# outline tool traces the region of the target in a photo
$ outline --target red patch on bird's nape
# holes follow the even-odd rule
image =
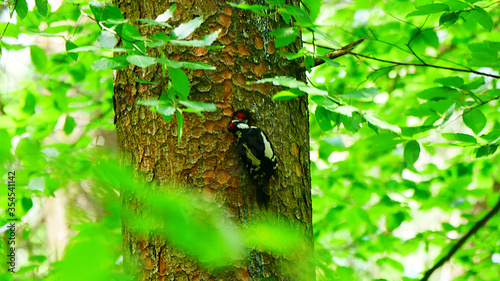
[[[243,119],[244,118],[244,114],[240,112],[241,113],[237,113],[236,117],[239,119]]]

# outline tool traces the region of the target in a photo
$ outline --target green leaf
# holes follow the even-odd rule
[[[318,106],[315,111],[315,117],[318,124],[322,131],[329,131],[333,129],[334,128],[334,124],[332,122],[332,114],[333,116],[335,114],[328,110],[321,106]]]
[[[174,111],[175,113],[176,108],[172,106],[161,105],[161,106],[156,107],[156,111],[161,114],[163,118],[165,121],[166,122],[170,121],[173,117]]]
[[[329,35],[325,33],[319,29],[314,27],[315,26],[310,26],[312,27],[308,27],[307,29],[314,32],[317,37],[317,38],[325,40],[331,46],[338,47],[336,48],[341,48],[342,46],[340,43],[335,40]]]
[[[461,88],[463,86],[464,82],[464,81],[461,77],[455,76],[453,77],[448,77],[436,79],[433,81],[436,83],[438,83],[444,86],[449,87]]]
[[[8,132],[4,129],[0,129],[0,164],[9,159],[12,158],[11,150],[12,146],[11,138]],[[0,119],[0,121],[4,121],[2,120]]]
[[[380,266],[385,265],[387,265],[397,270],[398,272],[402,273],[404,270],[404,266],[398,261],[394,259],[392,259],[388,257],[384,257],[384,258],[379,259],[375,262]],[[389,222],[387,226],[388,230],[392,231],[393,229],[389,228],[391,227],[401,219],[401,215],[402,211],[392,215],[386,218]],[[378,279],[374,281],[380,281],[385,280],[387,279]],[[402,215],[404,216],[404,212]]]
[[[407,142],[404,147],[404,158],[407,163],[411,166],[413,166],[416,161],[418,160],[420,153],[420,146],[418,142],[419,141],[413,140],[408,142]]]
[[[157,22],[163,22],[163,23],[167,21],[173,16],[173,12],[174,12],[176,8],[176,4],[174,2],[174,4],[162,14],[158,15],[156,19],[154,20]]]
[[[127,60],[122,58],[116,57],[113,58],[103,58],[93,63],[94,64],[90,67],[94,70],[113,69],[120,69],[126,67],[128,64]]]
[[[289,52],[279,51],[277,52],[281,55],[284,55],[288,60],[292,60],[303,57],[307,54],[307,51],[305,47],[304,47],[299,50],[299,51],[295,53],[296,52]]]
[[[312,20],[312,22],[315,22],[316,18],[317,19],[321,12],[321,8],[323,1],[313,0],[306,0],[302,2],[305,6],[306,6]],[[283,0],[280,2],[284,2],[280,5],[276,5],[278,6],[282,6],[283,5],[285,1]]]
[[[141,41],[146,41],[149,39],[143,36],[142,36],[140,32],[133,26],[129,24],[123,24],[116,28],[116,32],[125,40],[130,42]]]
[[[157,63],[156,59],[152,57],[140,55],[133,55],[129,56],[125,59],[130,63],[143,68],[146,67],[150,66],[156,63]]]
[[[477,141],[473,136],[461,133],[444,133],[443,132],[442,137],[448,140],[455,141],[457,141],[467,143],[477,143]]]
[[[139,100],[138,99],[137,104],[142,105],[155,107],[164,104],[164,101],[160,100],[157,100],[152,99],[148,100]]]
[[[74,118],[68,115],[67,114],[65,122],[64,127],[63,129],[66,134],[67,135],[71,134],[76,126],[76,122],[75,122]]]
[[[169,68],[169,74],[168,72],[169,77],[172,82],[173,88],[176,92],[178,94],[179,98],[185,100],[188,96],[190,92],[190,86],[188,78],[184,71],[180,69],[176,68]]]
[[[276,37],[276,41],[275,46],[277,48],[289,45],[291,43],[297,38],[300,33],[298,29],[294,27],[289,27],[287,28],[277,29],[270,32],[270,35]]]
[[[446,99],[442,99],[440,100],[430,100],[426,103],[429,107],[432,110],[439,115],[443,115],[444,114],[454,105],[454,101]],[[451,113],[452,113],[455,111],[453,110]]]
[[[297,97],[304,94],[304,92],[298,91],[293,91],[293,89],[289,89],[291,90],[284,90],[279,92],[272,97],[273,100],[289,100]]]
[[[327,64],[328,65],[334,67],[339,67],[343,66],[339,63],[327,57],[323,56],[317,56],[326,62]]]
[[[192,112],[196,113],[200,116],[204,116],[198,113],[200,112],[206,111],[208,112],[212,112],[217,110],[217,106],[215,104],[209,103],[198,102],[194,101],[185,100],[183,101],[179,101],[179,104],[186,106],[187,107],[182,109],[183,112]]]
[[[270,7],[259,5],[251,5],[243,3],[240,4],[229,2],[226,3],[230,5],[230,6],[235,7],[240,9],[249,10],[259,15],[264,16],[269,16],[269,15],[262,12],[262,11],[269,10],[270,8]]]
[[[426,44],[436,49],[438,49],[439,45],[439,40],[436,32],[432,29],[428,29],[421,32],[420,35],[423,39]]]
[[[464,111],[462,118],[465,125],[473,131],[475,135],[478,135],[484,128],[486,126],[487,120],[486,118],[480,109],[476,108],[476,109]]]
[[[360,100],[373,100],[373,99],[379,92],[378,88],[363,88],[361,89],[360,89],[344,93],[344,94],[340,95],[345,98],[352,98]]]
[[[405,17],[409,18],[408,17],[418,16],[429,15],[434,13],[438,13],[442,12],[449,11],[449,7],[447,4],[441,3],[432,3],[434,4],[429,4],[416,7],[417,10],[410,13]]]
[[[173,31],[172,39],[183,39],[187,37],[197,29],[203,22],[203,18],[202,17],[198,17],[193,19],[186,23],[181,24],[176,28]]]
[[[257,81],[252,82],[249,84],[266,83],[270,82],[274,85],[283,86],[291,88],[295,88],[308,94],[313,95],[327,96],[329,92],[307,85],[305,82],[299,81],[292,77],[279,76],[277,77],[261,79]],[[275,99],[290,99],[299,95],[299,93],[295,91],[289,91],[289,93],[283,92],[280,95],[272,97]]]
[[[491,143],[497,141],[500,136],[500,129],[493,129],[492,131],[487,134],[484,134],[480,136],[480,137],[486,141]]]
[[[168,67],[169,68],[180,68],[195,69],[214,70],[217,69],[213,66],[207,64],[196,62],[180,62],[172,60],[161,58],[156,58],[157,61],[162,64]]]
[[[470,11],[470,13],[475,21],[479,23],[482,27],[491,32],[494,24],[492,19],[490,15],[484,10],[480,7],[475,5],[474,10]]]
[[[100,46],[111,49],[115,47],[117,45],[118,41],[115,35],[115,34],[112,33],[106,30],[102,30],[98,37],[98,41]]]
[[[181,141],[182,136],[183,122],[183,114],[181,110],[177,109],[176,108],[176,113],[177,125],[178,143],[182,142]]]
[[[406,215],[404,212],[400,211],[386,216],[386,224],[387,230],[392,231],[401,225],[401,223],[405,220],[406,216]]]
[[[24,107],[22,108],[23,112],[24,112],[31,115],[35,114],[35,108],[37,104],[37,100],[35,96],[32,92],[28,91],[26,95],[25,100]]]
[[[28,6],[26,0],[17,0],[15,1],[16,3],[15,10],[20,19],[23,20],[26,16],[28,13]]]
[[[390,124],[378,117],[369,112],[363,112],[363,116],[366,120],[370,124],[379,128],[389,130],[399,134],[401,133],[401,130],[398,126]]]
[[[123,16],[120,10],[115,4],[99,2],[95,1],[90,3],[90,8],[94,16],[95,20],[99,21],[103,21],[111,19],[123,19]]]
[[[277,77],[261,79],[257,81],[251,82],[251,84],[262,83],[273,83],[273,85],[289,87],[290,88],[298,88],[300,87],[307,86],[305,82],[299,81],[296,78],[283,76],[275,76]]]
[[[268,4],[273,7],[279,7],[284,5],[285,4],[285,0],[265,0],[267,4]]]
[[[217,108],[215,104],[209,103],[205,103],[193,101],[185,100],[179,100],[179,103],[185,106],[190,110],[183,109],[183,111],[192,112],[208,111],[212,112],[217,110]]]
[[[69,57],[70,57],[75,61],[79,60],[78,59],[78,54],[70,51],[75,49],[79,47],[78,46],[72,42],[68,40],[67,40],[65,44],[66,50],[67,53]]]
[[[417,97],[421,99],[436,99],[443,98],[454,99],[459,98],[462,96],[458,90],[448,87],[437,87],[433,88],[427,89],[417,94]]]
[[[467,90],[473,90],[478,88],[485,84],[485,80],[483,76],[482,76],[478,78],[477,78],[470,83],[469,84],[465,84],[462,88],[462,89]]]
[[[457,0],[447,0],[446,3],[449,6],[450,12],[456,12],[467,9],[469,6],[465,3],[461,1]]]
[[[163,22],[153,20],[149,19],[139,19],[137,20],[146,24],[143,26],[164,26],[170,28],[172,28],[170,24]]]
[[[476,154],[475,157],[478,158],[487,156],[491,155],[497,151],[498,145],[489,145],[485,146],[482,146],[476,150]]]
[[[285,11],[291,15],[296,21],[294,24],[300,26],[308,26],[313,27],[314,25],[311,19],[307,13],[301,8],[297,6],[291,5],[285,5]]]
[[[36,6],[39,14],[43,16],[44,17],[48,16],[47,15],[48,10],[47,6],[48,6],[47,0],[35,0]]]
[[[342,106],[339,106],[332,108],[333,109],[326,107],[332,111],[348,117],[352,117],[354,112],[355,113],[359,112],[360,111],[356,108],[352,106],[346,105]]]
[[[210,46],[218,37],[222,29],[220,29],[210,34],[203,37],[199,40],[188,40],[190,41],[182,40],[172,40],[169,42],[175,45],[185,46],[198,47],[203,47]]]
[[[440,18],[439,21],[439,25],[444,25],[448,26],[453,24],[458,20],[459,16],[458,14],[454,13],[443,13]]]
[[[33,46],[30,46],[30,53],[32,62],[35,67],[40,70],[45,70],[47,63],[47,59],[45,51],[39,47],[35,45],[31,45]]]

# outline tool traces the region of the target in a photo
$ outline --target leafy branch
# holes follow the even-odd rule
[[[500,210],[500,198],[492,210],[491,210],[466,233],[450,250],[446,255],[442,258],[430,269],[425,273],[421,281],[427,281],[433,273],[452,257],[465,243],[465,242],[481,228]]]
[[[83,10],[80,5],[77,5],[82,15],[97,23],[99,26],[101,28],[106,31],[111,33],[120,38],[120,39],[129,43],[137,50],[142,54],[145,55],[147,55],[134,41],[126,39],[113,29],[109,28],[104,25],[102,21],[96,19],[85,12]]]
[[[332,60],[350,53],[352,52],[353,48],[362,43],[365,39],[363,38],[337,49],[336,49],[321,56],[331,60]],[[323,58],[319,57],[315,58],[313,67],[315,67],[321,65],[326,62]],[[299,69],[300,72],[304,72],[306,70],[305,63],[306,62],[302,62]]]

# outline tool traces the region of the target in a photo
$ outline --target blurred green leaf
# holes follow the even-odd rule
[[[475,21],[477,21],[480,25],[486,29],[486,30],[491,31],[493,27],[493,21],[490,15],[484,10],[481,7],[474,5],[474,9],[470,11],[471,14]]]
[[[278,48],[289,45],[290,43],[294,42],[297,37],[299,34],[299,30],[296,28],[292,27],[288,27],[288,28],[277,29],[270,32],[270,36],[271,35],[277,38],[276,39],[275,47]]]
[[[16,0],[15,3],[15,10],[20,19],[22,20],[27,16],[28,12],[28,6],[26,0]]]
[[[498,147],[498,145],[488,145],[486,146],[482,146],[476,150],[476,154],[475,157],[478,158],[487,156],[491,155],[495,153]]]
[[[70,51],[75,49],[79,47],[68,39],[65,44],[66,49],[68,56],[70,56],[73,60],[77,61],[78,57],[78,54]]]
[[[447,87],[451,87],[460,88],[463,86],[464,82],[464,81],[461,77],[455,76],[453,77],[448,77],[436,79],[433,81]]]
[[[466,110],[465,110],[462,116],[463,121],[465,125],[471,129],[474,133],[475,135],[479,135],[479,133],[483,130],[486,125],[487,120],[481,110],[477,108],[478,109]]]
[[[39,14],[45,17],[47,16],[48,9],[48,5],[47,0],[35,0],[35,3]]]
[[[414,140],[407,142],[404,147],[404,158],[407,163],[411,166],[418,160],[420,153],[420,145],[417,141]]]
[[[427,89],[417,94],[417,97],[421,99],[437,99],[441,98],[454,99],[461,97],[461,96],[460,92],[455,89],[448,87],[437,87],[433,88]]]
[[[30,50],[31,60],[33,64],[36,68],[40,70],[44,70],[47,65],[47,59],[45,51],[39,47],[35,45],[31,45],[33,46],[30,46]]]
[[[67,114],[63,130],[67,135],[71,134],[76,126],[76,122],[75,122],[74,118],[68,115]]]
[[[468,143],[477,143],[477,141],[473,136],[461,133],[443,133],[442,135],[445,139],[453,141],[456,141]]]
[[[342,97],[347,98],[352,98],[362,100],[372,100],[379,92],[378,88],[363,88],[361,89],[352,91],[342,94]]]
[[[117,45],[118,41],[114,33],[104,30],[99,34],[98,39],[99,45],[106,48],[113,48]]]
[[[432,3],[434,4],[429,4],[418,6],[416,7],[416,11],[409,13],[406,17],[420,16],[429,15],[435,13],[444,12],[449,11],[449,7],[447,4],[441,3]]]

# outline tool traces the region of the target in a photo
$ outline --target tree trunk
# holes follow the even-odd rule
[[[271,97],[281,89],[270,84],[257,84],[247,85],[246,82],[268,77],[287,76],[303,79],[298,62],[286,60],[276,52],[273,38],[268,34],[272,30],[286,25],[278,14],[268,17],[263,17],[247,11],[230,7],[225,1],[204,0],[193,3],[178,1],[169,2],[148,0],[142,1],[114,0],[127,19],[154,19],[176,2],[177,8],[170,23],[174,27],[201,15],[205,22],[194,32],[193,39],[198,39],[219,29],[223,30],[213,45],[225,46],[220,49],[212,49],[168,46],[163,49],[168,58],[179,61],[199,61],[215,66],[217,70],[186,70],[191,86],[190,100],[213,103],[217,105],[218,111],[204,114],[204,119],[194,114],[185,114],[182,141],[177,143],[177,124],[174,119],[166,123],[160,115],[152,112],[149,108],[135,104],[139,100],[159,99],[161,87],[137,83],[136,78],[167,84],[168,77],[163,77],[160,65],[143,68],[131,66],[115,73],[115,91],[118,145],[124,163],[145,176],[146,180],[157,186],[166,185],[189,189],[200,194],[203,199],[226,208],[227,219],[233,221],[241,228],[246,228],[256,219],[265,219],[274,212],[281,223],[300,229],[306,239],[302,250],[291,254],[271,254],[249,248],[247,259],[241,264],[226,268],[221,272],[203,266],[159,239],[146,238],[133,233],[124,219],[123,228],[125,260],[138,265],[139,280],[314,280],[311,197],[309,162],[309,130],[307,97],[303,96],[289,101],[272,101]],[[270,181],[271,197],[268,211],[261,211],[255,201],[255,189],[237,154],[236,143],[233,137],[226,129],[234,110],[247,109],[253,111],[257,126],[266,132],[273,145],[278,161],[278,171]],[[161,31],[157,26],[139,28],[143,36],[149,37]],[[150,54],[159,58],[159,50],[151,49]],[[296,41],[295,48],[299,48],[301,43]],[[124,199],[123,204],[132,204]]]

